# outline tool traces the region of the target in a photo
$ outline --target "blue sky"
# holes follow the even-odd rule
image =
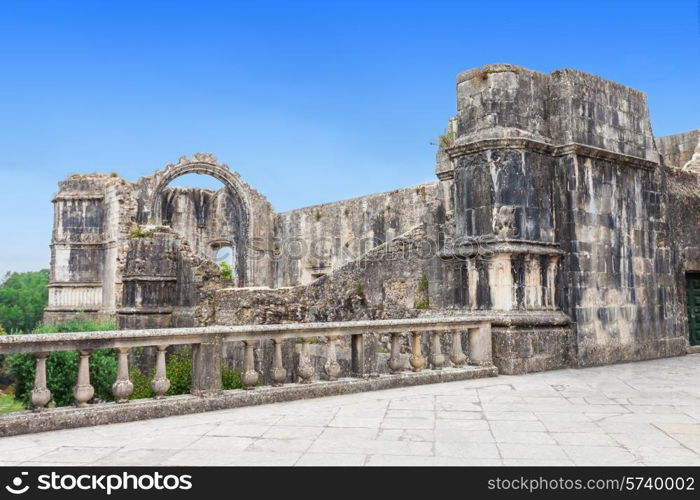
[[[0,6],[0,235],[0,273],[48,267],[52,211],[51,199],[58,181],[73,172],[117,172],[131,181],[195,151],[209,151],[241,173],[244,179],[268,197],[279,211],[433,180],[435,146],[431,145],[455,110],[454,77],[460,71],[488,63],[508,62],[547,72],[570,66],[647,91],[655,135],[675,133],[700,127],[700,33],[697,0],[666,2],[466,2],[380,2],[309,2],[119,1],[109,2],[6,0]]]

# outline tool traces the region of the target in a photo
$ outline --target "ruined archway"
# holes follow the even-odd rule
[[[249,274],[251,268],[247,250],[249,237],[253,234],[251,208],[249,197],[237,173],[231,171],[227,165],[219,163],[213,155],[206,153],[196,153],[191,160],[182,156],[176,164],[168,164],[165,169],[158,172],[153,176],[154,184],[150,204],[150,212],[154,222],[159,225],[163,223],[163,208],[162,197],[165,190],[172,181],[181,176],[192,173],[210,176],[220,181],[228,192],[235,206],[232,216],[235,229],[234,234],[230,235],[231,245],[235,250],[235,271],[236,281],[239,286],[245,286],[252,278]]]

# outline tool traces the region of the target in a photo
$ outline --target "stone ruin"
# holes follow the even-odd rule
[[[683,355],[700,334],[689,320],[685,284],[700,271],[700,130],[659,138],[653,136],[644,93],[570,68],[548,74],[499,63],[461,73],[457,78],[457,112],[440,141],[434,182],[277,214],[268,201],[210,154],[196,154],[131,183],[115,174],[72,175],[60,183],[55,205],[47,322],[58,322],[80,314],[98,318],[117,318],[120,329],[400,318],[437,314],[470,314],[492,320],[494,362],[501,373],[517,373]],[[187,173],[210,175],[225,185],[219,190],[167,187],[172,180]],[[230,280],[214,261],[221,248],[229,248],[233,259]]]

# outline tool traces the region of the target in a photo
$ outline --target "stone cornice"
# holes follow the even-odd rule
[[[173,308],[169,307],[122,307],[117,309],[116,313],[119,315],[143,315],[152,314],[156,315],[167,314],[173,314]]]
[[[133,275],[129,276],[123,276],[121,280],[124,282],[143,281],[148,282],[166,282],[166,281],[170,282],[177,281],[177,276],[150,276]]]
[[[510,138],[486,138],[463,144],[456,145],[449,148],[446,151],[452,161],[468,154],[495,149],[524,149],[557,157],[569,155],[577,155],[620,163],[631,167],[652,170],[658,166],[660,162],[578,143],[559,145],[523,137],[512,137]],[[437,172],[437,177],[441,180],[446,180],[454,178],[454,168]]]
[[[98,313],[102,311],[101,307],[93,305],[87,306],[82,306],[78,305],[76,306],[57,306],[53,307],[49,306],[44,309],[44,312],[63,313]]]
[[[53,204],[59,201],[72,201],[79,200],[77,201],[88,200],[103,200],[105,196],[101,194],[81,193],[77,193],[61,193],[55,196],[52,200]]]
[[[117,242],[113,240],[109,241],[80,242],[78,242],[63,240],[65,241],[54,241],[48,245],[52,248],[57,247],[71,248],[88,247],[113,248],[117,246]]]
[[[63,282],[53,281],[48,284],[46,288],[100,288],[103,286],[102,282]]]
[[[564,255],[565,253],[560,247],[558,243],[546,242],[527,240],[505,239],[480,239],[478,240],[461,242],[456,244],[450,248],[442,250],[438,253],[439,257],[444,258],[462,257],[480,255],[487,256],[497,254],[518,254],[541,255]]]

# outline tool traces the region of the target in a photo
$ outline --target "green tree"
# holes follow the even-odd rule
[[[39,323],[48,301],[48,292],[47,287],[49,279],[49,271],[45,269],[37,272],[11,273],[7,274],[0,285],[0,324],[7,332],[28,332],[33,330]]]

